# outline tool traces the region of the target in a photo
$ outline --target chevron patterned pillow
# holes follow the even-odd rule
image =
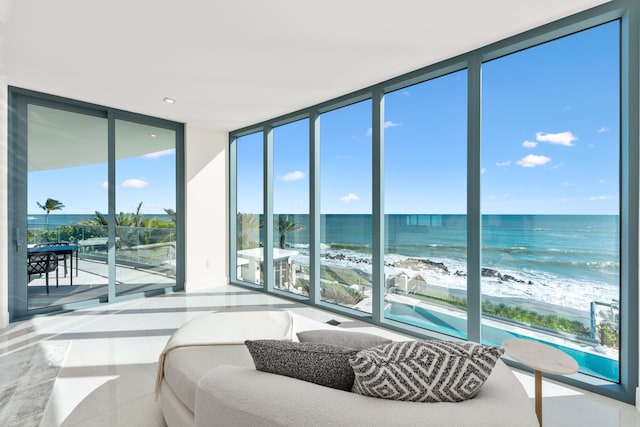
[[[416,341],[396,342],[383,346],[360,351],[349,361],[355,373],[355,379],[353,391],[359,394],[386,399],[421,402],[457,402],[473,398],[487,379],[496,363],[505,350],[501,348],[482,345],[477,343],[460,341]]]

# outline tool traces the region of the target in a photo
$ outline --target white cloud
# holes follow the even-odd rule
[[[530,168],[543,165],[552,160],[545,156],[529,155],[516,162],[519,166]]]
[[[576,185],[577,184],[567,181],[563,182],[562,181],[562,186],[567,187],[575,187]]]
[[[396,127],[401,126],[401,124],[396,122],[390,121],[385,121],[384,124],[384,128]],[[367,136],[372,136],[372,128],[368,128],[367,132],[366,133]]]
[[[606,127],[602,127],[596,132],[601,133],[608,132],[612,130]]]
[[[481,168],[480,172],[482,173],[480,174],[485,174],[486,172],[486,168]]]
[[[283,177],[282,175],[279,179],[286,182],[289,182],[301,180],[305,178],[305,174],[301,171],[295,171],[287,173]]]
[[[593,201],[606,200],[611,200],[615,198],[612,196],[594,196],[589,198],[591,199],[589,200]]]
[[[603,184],[607,181],[604,179],[600,179],[599,178],[598,183]]]
[[[511,161],[503,161],[505,162],[500,162],[496,163],[496,166],[500,167],[504,167],[509,166],[511,165]]]
[[[522,143],[523,147],[528,148],[534,148],[539,144],[536,142],[527,140]]]
[[[340,198],[340,201],[344,203],[348,203],[353,201],[357,201],[360,200],[360,197],[352,193],[347,194],[347,195]]]
[[[137,179],[128,179],[121,183],[122,187],[129,188],[142,188],[146,187],[150,184],[149,183],[143,180]]]
[[[105,183],[104,181],[101,185],[100,184],[101,188],[105,189],[105,190],[109,188],[108,184],[109,183],[105,181]]]
[[[568,131],[566,132],[556,133],[554,134],[550,133],[536,132],[536,140],[540,142],[547,142],[552,144],[568,146],[574,146],[573,142],[578,139],[572,132]]]
[[[146,159],[156,159],[164,156],[171,155],[175,154],[175,149],[171,148],[173,149],[169,149],[150,153],[143,155],[142,157]]]

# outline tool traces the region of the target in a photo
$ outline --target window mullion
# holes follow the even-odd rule
[[[481,338],[481,219],[480,194],[480,176],[481,172],[480,163],[481,116],[481,60],[479,55],[474,55],[469,59],[468,75],[467,130],[468,134],[467,147],[467,336],[469,340],[480,342]]]

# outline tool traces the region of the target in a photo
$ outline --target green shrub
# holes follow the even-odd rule
[[[344,305],[354,305],[360,302],[364,298],[364,294],[360,291],[348,287],[336,282],[323,282],[321,285],[321,297],[326,300],[332,301]]]

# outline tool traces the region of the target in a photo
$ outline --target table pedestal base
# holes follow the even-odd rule
[[[542,372],[538,370],[535,370],[535,410],[540,426],[542,426]]]

